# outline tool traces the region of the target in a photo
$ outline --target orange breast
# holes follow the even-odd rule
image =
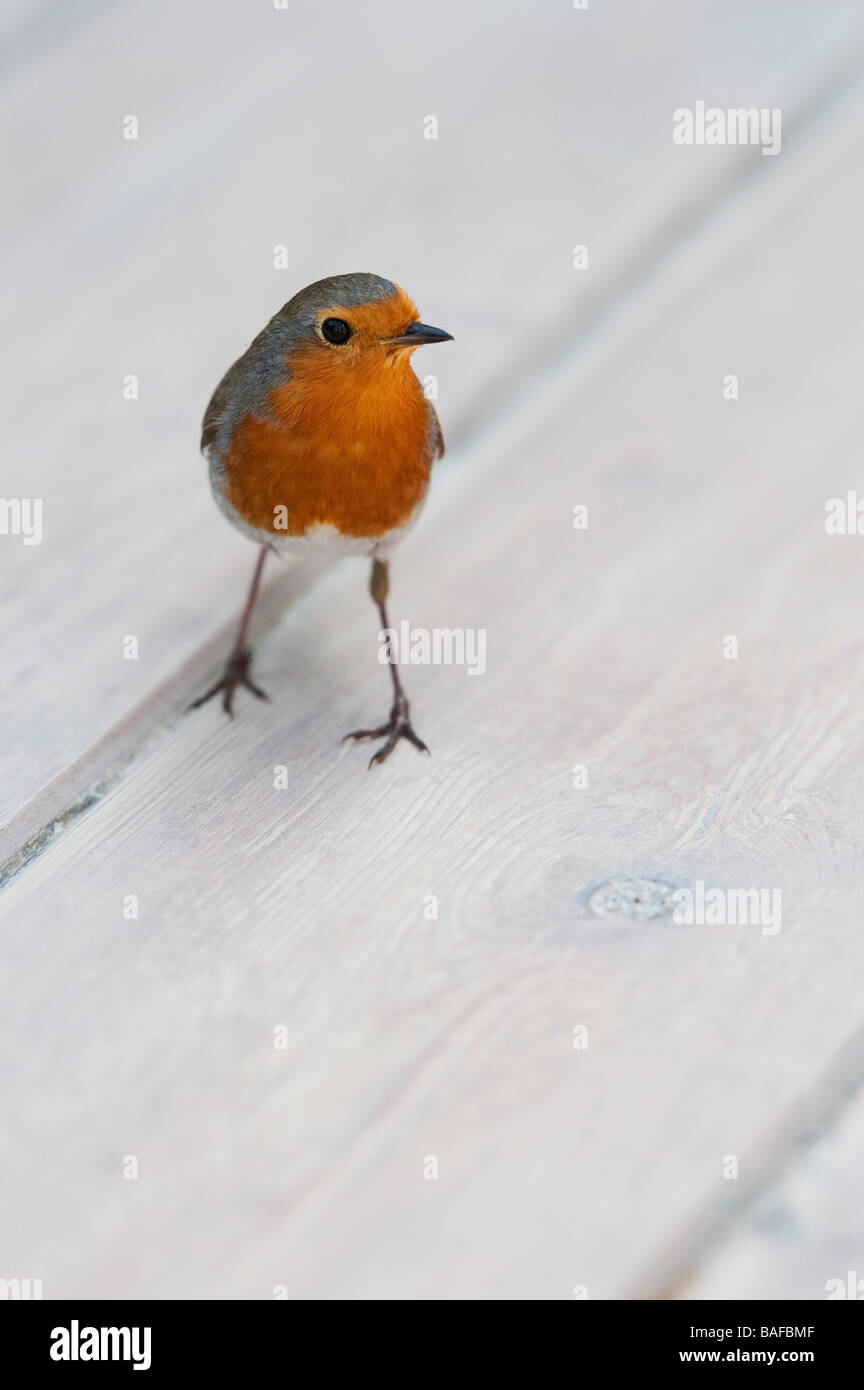
[[[279,534],[300,536],[316,525],[331,525],[344,535],[372,538],[405,523],[425,495],[431,463],[427,459],[427,404],[407,353],[373,354],[369,360],[342,367],[330,354],[314,348],[307,353],[295,353],[290,362],[291,378],[272,392],[268,401],[271,419],[263,422],[247,415],[236,426],[224,461],[226,472],[225,497],[249,525]]]

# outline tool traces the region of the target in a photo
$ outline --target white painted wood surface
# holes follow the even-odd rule
[[[362,567],[351,563],[318,577],[258,647],[257,668],[274,704],[244,701],[233,725],[211,707],[155,730],[101,804],[73,819],[0,895],[2,1044],[17,1066],[4,1098],[6,1194],[2,1248],[10,1271],[44,1278],[48,1296],[270,1297],[279,1284],[293,1297],[568,1298],[579,1284],[593,1297],[810,1295],[769,1260],[740,1257],[745,1199],[779,1177],[801,1135],[842,1106],[855,1084],[862,1011],[860,794],[862,745],[861,538],[825,536],[824,504],[860,479],[861,241],[864,92],[858,87],[813,111],[779,161],[764,160],[690,227],[651,275],[625,277],[623,251],[603,288],[609,310],[525,381],[508,408],[467,434],[473,399],[462,357],[441,406],[466,422],[422,524],[394,565],[393,615],[423,626],[480,626],[489,634],[485,676],[445,667],[409,668],[405,678],[430,761],[403,748],[375,775],[338,734],[383,712],[388,699]],[[585,906],[590,888],[619,876],[783,890],[782,931],[596,919]],[[212,657],[202,619],[172,617],[160,718],[192,695]],[[603,174],[623,206],[638,177],[631,150],[608,146]],[[529,267],[536,252],[501,231],[489,282],[500,290],[507,256]],[[802,1271],[831,1237],[818,1214],[798,1235]],[[119,621],[130,589],[119,554],[108,585]],[[79,747],[104,735],[111,705],[103,690],[103,719],[78,728]],[[653,190],[655,226],[678,203],[669,187]],[[684,152],[708,197],[707,150]],[[821,58],[788,64],[803,92]],[[550,281],[536,327],[558,324]],[[489,368],[504,383],[514,362],[509,345]],[[722,399],[723,374],[740,376],[740,400]],[[167,617],[155,574],[152,632]],[[572,529],[574,504],[589,505],[589,530]],[[824,30],[839,34],[851,11],[837,6]],[[739,637],[739,660],[722,660],[724,635]],[[138,1181],[122,1180],[124,1156],[138,1157]],[[573,765],[588,767],[588,788],[573,789]],[[138,897],[139,920],[123,920],[128,894]],[[783,7],[806,30],[810,7]],[[288,790],[272,785],[278,764],[288,767]],[[738,1181],[723,1180],[727,1157],[738,1159]]]
[[[5,493],[45,499],[45,537],[40,547],[3,546],[2,600],[16,615],[0,706],[7,755],[0,791],[1,863],[110,774],[130,741],[162,706],[162,687],[213,638],[239,604],[252,558],[210,503],[197,450],[199,420],[215,381],[278,305],[302,284],[338,270],[369,267],[404,282],[428,315],[456,333],[458,350],[417,364],[440,375],[440,408],[451,447],[476,429],[578,334],[627,279],[650,267],[731,182],[768,163],[753,149],[681,150],[671,142],[671,111],[703,90],[720,104],[782,105],[789,128],[842,83],[864,35],[861,7],[843,0],[816,8],[807,0],[672,1],[660,8],[549,5],[440,3],[421,14],[397,0],[294,4],[288,12],[242,0],[172,0],[161,5],[98,4],[10,10],[10,73],[0,104],[12,199],[4,217],[2,273],[10,323],[2,375],[6,396]],[[589,246],[589,272],[571,269],[575,243]],[[141,121],[136,143],[120,138],[128,113]],[[139,638],[139,661],[121,659],[126,634]],[[287,246],[290,271],[273,270],[275,245]],[[439,140],[422,139],[426,114],[439,118]],[[139,400],[123,400],[124,377],[139,377]]]
[[[860,1089],[860,1048],[848,1078],[857,1091],[850,1100],[845,1092],[832,1124],[821,1126],[790,1154],[787,1164],[740,1219],[723,1231],[710,1255],[678,1291],[678,1297],[694,1300],[728,1297],[731,1288],[743,1299],[763,1298],[767,1289],[774,1298],[810,1300],[824,1299],[861,1301],[864,1296],[864,1102]]]

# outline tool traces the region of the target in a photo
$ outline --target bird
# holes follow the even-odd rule
[[[233,718],[234,697],[240,686],[265,701],[269,696],[252,680],[249,629],[267,554],[365,556],[372,561],[368,588],[384,630],[390,631],[387,613],[391,553],[417,521],[426,498],[432,464],[445,453],[439,418],[411,365],[412,354],[419,346],[454,340],[451,334],[421,321],[414,303],[397,283],[368,272],[324,277],[296,293],[273,317],[217,385],[204,416],[200,447],[208,462],[211,492],[223,516],[260,548],[237,634],[221,678],[191,706],[196,709],[220,693],[224,711]],[[426,754],[430,751],[412,727],[409,704],[391,647],[387,648],[393,700],[388,718],[377,727],[353,730],[342,741],[383,740],[367,766],[383,763],[402,739]]]

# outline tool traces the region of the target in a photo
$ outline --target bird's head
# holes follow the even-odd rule
[[[329,277],[313,283],[300,292],[281,309],[274,320],[289,337],[292,355],[299,352],[309,365],[327,373],[339,373],[348,368],[378,368],[407,365],[411,353],[421,345],[453,340],[449,333],[419,321],[416,307],[401,287],[381,277],[366,272]]]

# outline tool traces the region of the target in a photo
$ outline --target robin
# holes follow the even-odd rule
[[[241,685],[262,700],[269,698],[251,679],[247,636],[267,553],[352,555],[371,557],[370,592],[385,630],[389,627],[386,609],[391,551],[418,519],[426,495],[432,463],[445,452],[439,421],[412,368],[410,355],[421,345],[453,340],[449,333],[420,322],[415,306],[399,285],[367,272],[325,278],[306,287],[281,308],[219,383],[204,416],[201,447],[208,459],[213,498],[230,522],[261,547],[234,646],[221,679],[193,705],[198,707],[221,691],[224,711],[232,717],[235,691]],[[429,751],[411,725],[409,704],[391,651],[389,664],[394,696],[388,720],[378,728],[352,731],[345,739],[384,739],[368,765],[383,762],[402,738],[424,753]]]

